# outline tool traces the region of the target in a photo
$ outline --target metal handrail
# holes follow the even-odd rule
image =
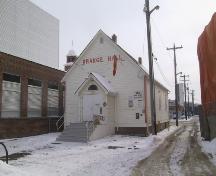
[[[87,131],[87,139],[88,141],[91,134],[94,130],[95,127],[94,122],[95,121],[89,121],[86,123]],[[90,132],[90,130],[91,130],[91,131]]]
[[[8,165],[8,151],[4,143],[2,142],[0,142],[0,144],[4,147],[6,154],[6,162]]]
[[[57,130],[58,132],[60,128],[64,125],[64,120],[60,125],[59,127],[60,120],[61,121],[64,117],[64,115],[60,116],[56,123]]]
[[[86,133],[87,137],[87,140],[89,140],[89,132],[88,128],[89,124],[88,126],[89,122],[86,122],[85,127],[86,125],[86,131],[87,135]]]

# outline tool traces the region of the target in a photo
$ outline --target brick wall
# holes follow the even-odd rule
[[[64,76],[65,72],[52,68],[36,63],[17,57],[7,54],[0,52],[0,117],[1,117],[2,93],[2,77],[3,73],[8,73],[20,76],[21,80],[21,97],[20,108],[21,112],[20,115],[21,117],[17,119],[6,118],[0,118],[0,138],[13,137],[18,137],[34,135],[45,133],[49,132],[49,119],[47,117],[48,83],[51,83],[59,85],[59,114],[62,115],[64,110],[63,105],[63,85],[61,84],[61,80]],[[41,117],[35,118],[27,118],[28,104],[28,78],[40,80],[42,83],[42,113]],[[54,121],[55,118],[52,118],[52,126],[51,130],[56,132],[56,127]]]
[[[1,114],[2,100],[2,80],[3,78],[2,75],[3,77],[2,72],[2,67],[0,63],[0,116],[1,118]]]
[[[7,138],[25,137],[28,136],[37,135],[52,132],[56,132],[57,130],[55,125],[57,120],[57,118],[32,118],[30,119],[22,118],[20,119],[0,119],[0,139]]]

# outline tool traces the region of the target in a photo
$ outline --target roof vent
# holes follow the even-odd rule
[[[100,44],[103,44],[103,37],[100,37]]]
[[[116,43],[117,43],[117,37],[114,33],[112,36],[112,40]]]

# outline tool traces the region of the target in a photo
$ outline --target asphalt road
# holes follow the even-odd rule
[[[180,129],[166,139],[164,143],[159,146],[149,157],[139,162],[137,166],[134,169],[131,175],[134,176],[216,176],[216,167],[210,162],[208,157],[202,152],[197,140],[197,136],[199,131],[198,123],[198,118],[194,118],[190,121],[184,122],[179,123],[183,126]]]

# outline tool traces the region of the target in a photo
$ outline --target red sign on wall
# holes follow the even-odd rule
[[[103,62],[110,62],[114,61],[114,55],[113,56],[103,57],[97,57],[93,58],[83,59],[82,64],[82,65],[89,64],[93,64]],[[118,56],[116,55],[115,55],[116,56],[118,61],[124,61],[119,54]]]

